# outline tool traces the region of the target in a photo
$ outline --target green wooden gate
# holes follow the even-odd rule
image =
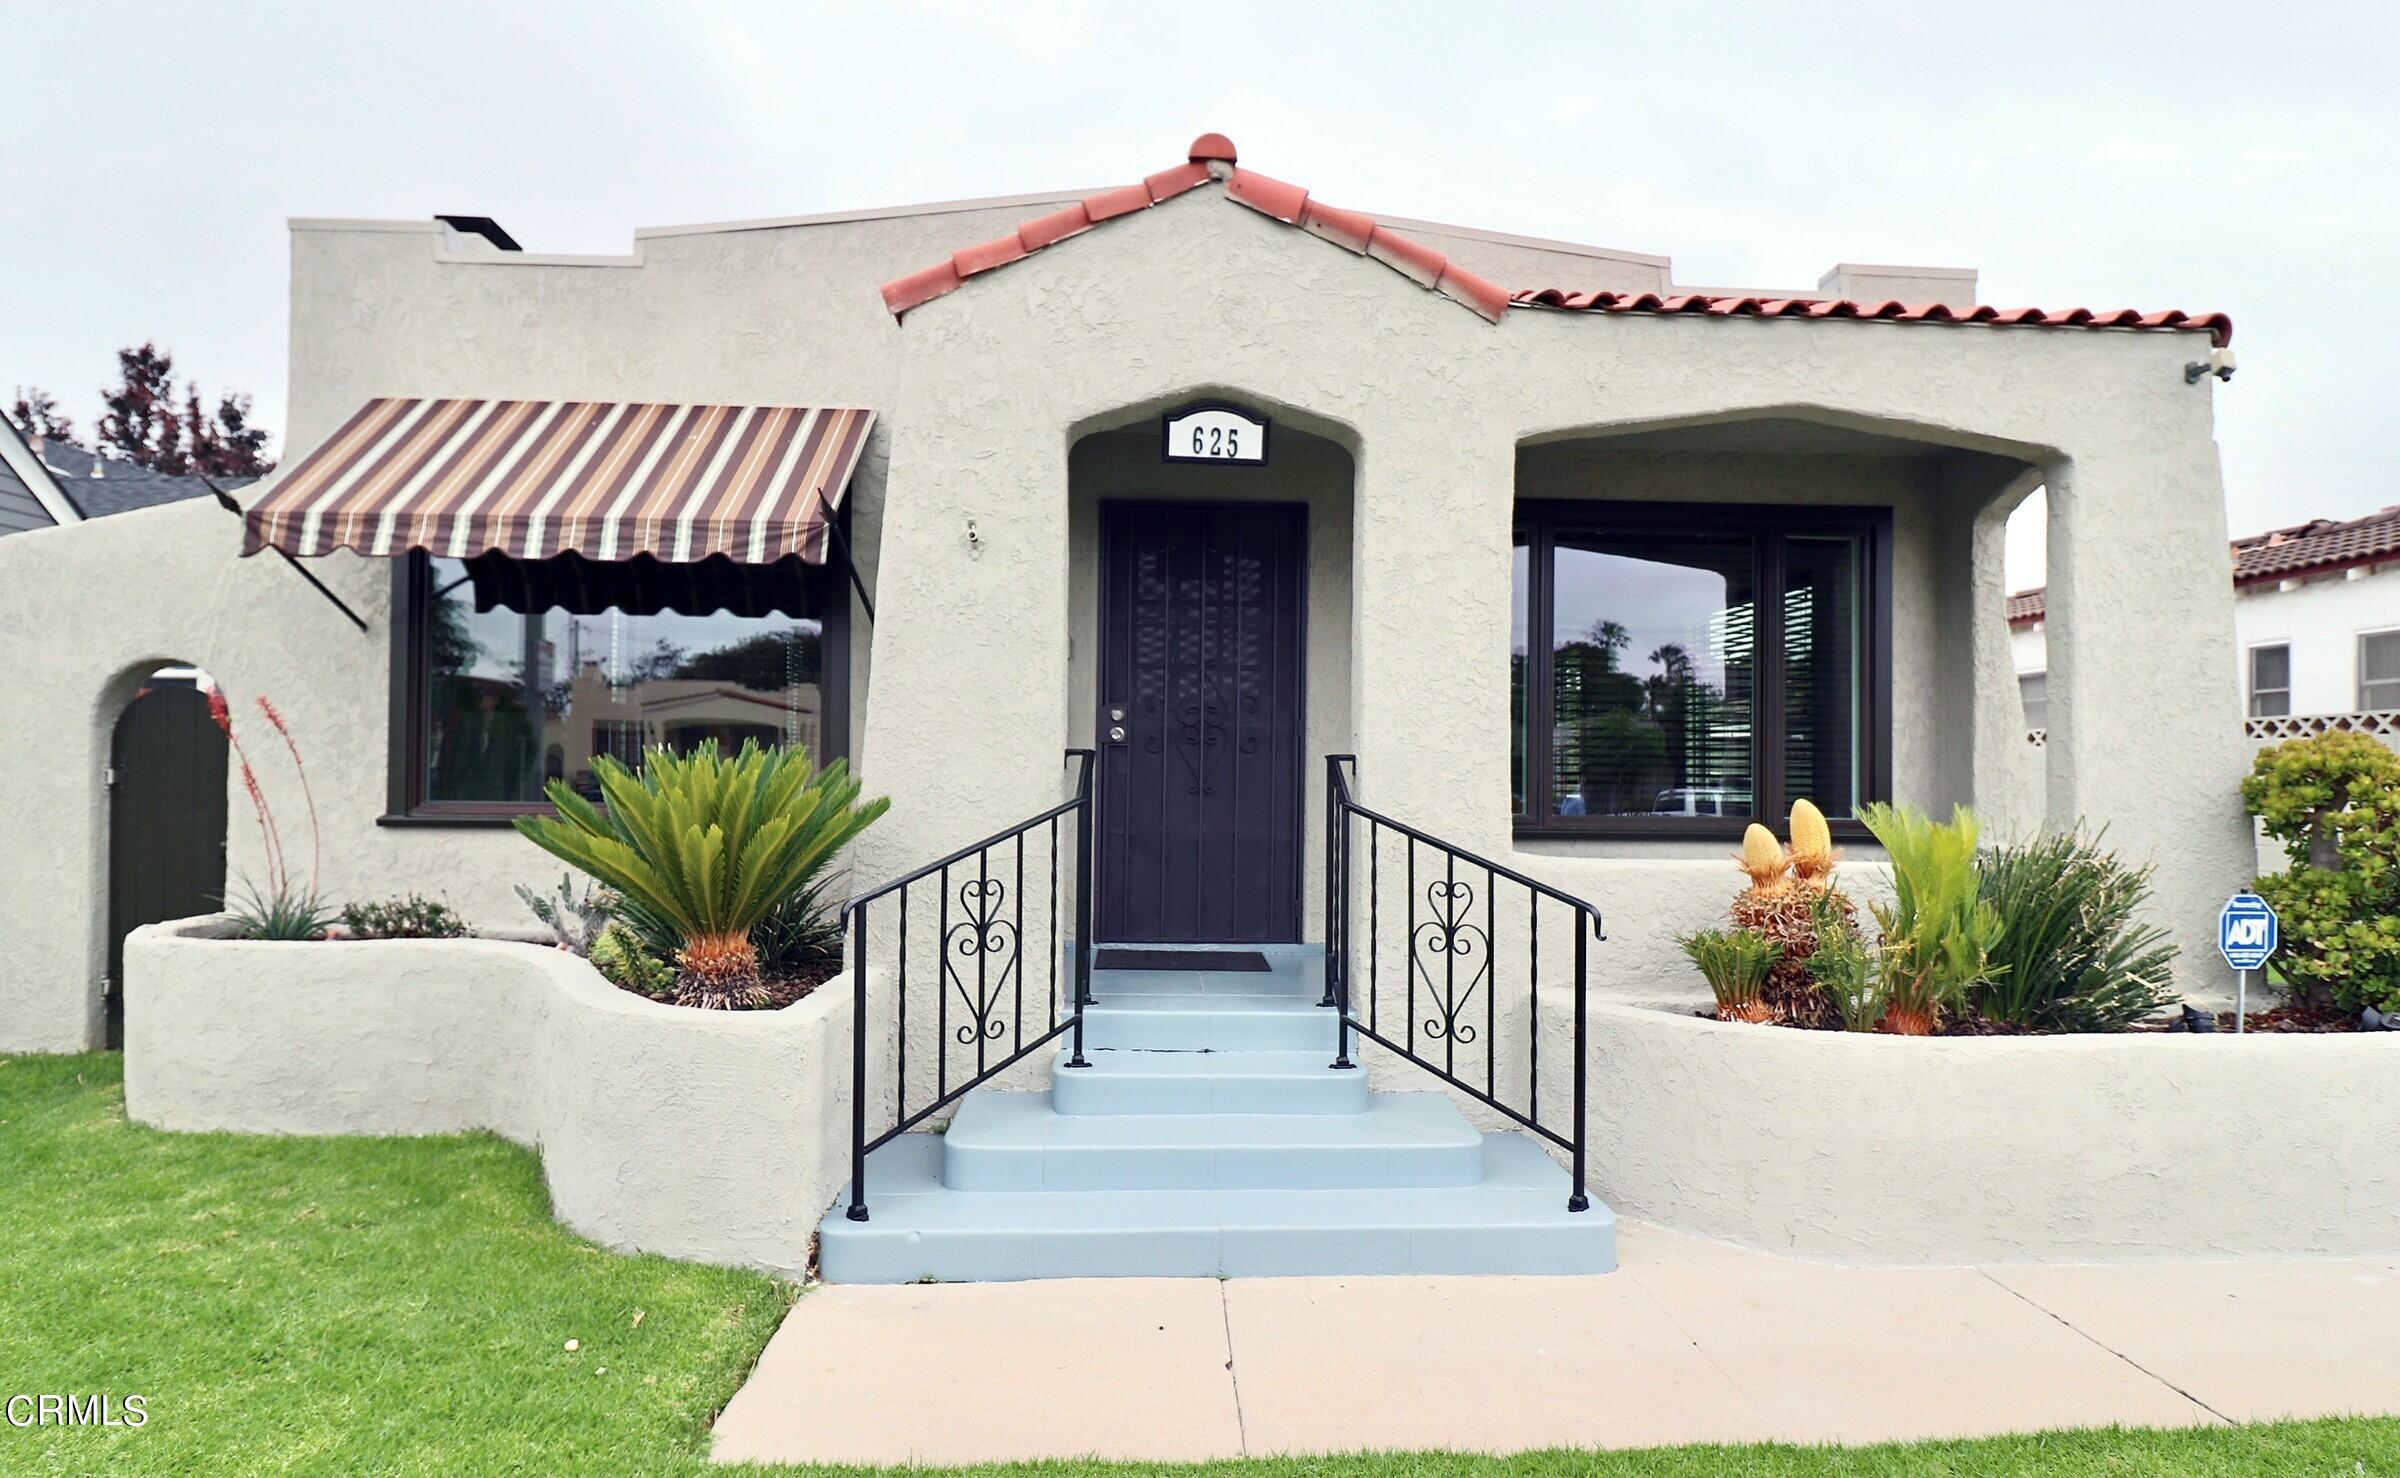
[[[109,940],[105,993],[108,1047],[121,1047],[123,1035],[123,946],[126,935],[140,925],[217,911],[224,891],[227,808],[227,741],[210,717],[205,696],[189,683],[160,682],[141,691],[120,716],[114,730],[109,777],[110,811]]]

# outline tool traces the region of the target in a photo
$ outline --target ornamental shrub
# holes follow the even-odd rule
[[[2370,1005],[2387,1012],[2400,1009],[2400,757],[2374,738],[2350,732],[2294,739],[2260,751],[2242,788],[2245,802],[2291,859],[2288,873],[2260,877],[2256,889],[2280,915],[2281,948],[2273,964],[2296,996],[2353,1012]]]
[[[2173,962],[2177,952],[2163,928],[2139,918],[2149,893],[2150,868],[2128,866],[2095,838],[2059,833],[1995,849],[1981,859],[1981,896],[2001,918],[2002,930],[1991,957],[1999,969],[1976,994],[1974,1004],[1982,1017],[2043,1031],[2118,1031],[2174,1002]]]
[[[398,939],[435,939],[464,937],[468,932],[464,924],[446,904],[413,894],[377,902],[352,902],[343,908],[339,917],[345,933],[357,940]]]

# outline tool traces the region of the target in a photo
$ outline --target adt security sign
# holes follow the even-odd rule
[[[2279,943],[2278,917],[2262,897],[2245,890],[2233,895],[2224,906],[2219,916],[2219,949],[2228,965],[2239,972],[2260,969],[2276,951]]]
[[[2248,972],[2262,968],[2279,945],[2279,924],[2276,914],[2263,898],[2245,889],[2229,898],[2219,917],[2219,946],[2222,957],[2237,973],[2237,1033],[2246,1030],[2246,1001]]]

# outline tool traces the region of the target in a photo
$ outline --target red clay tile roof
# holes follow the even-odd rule
[[[961,287],[967,278],[1015,261],[1107,220],[1155,205],[1222,177],[1230,199],[1384,264],[1497,322],[1511,306],[1598,313],[1774,317],[2158,330],[2206,331],[2217,346],[2229,344],[2233,326],[2227,315],[2117,310],[1972,307],[1960,309],[1937,303],[1689,294],[1573,292],[1552,288],[1510,292],[1450,261],[1445,254],[1392,231],[1365,215],[1322,204],[1301,187],[1241,169],[1231,139],[1213,131],[1193,140],[1184,165],[1149,176],[1139,184],[1106,191],[1025,223],[1009,235],[962,249],[943,261],[882,285],[881,294],[894,317]]]
[[[2322,519],[2233,541],[2236,585],[2283,578],[2300,572],[2318,572],[2400,557],[2400,505],[2390,505],[2362,518],[2341,521]]]
[[[2363,565],[2400,560],[2400,505],[2389,505],[2372,514],[2349,520],[2319,519],[2231,541],[2233,582],[2237,589],[2306,574],[2323,574]],[[2012,626],[2045,618],[2046,589],[2040,587],[2008,596],[2005,615]]]
[[[2216,346],[2229,345],[2233,326],[2228,314],[2192,314],[2178,309],[2144,314],[2137,310],[2000,308],[1984,304],[1958,309],[1939,303],[1907,304],[1897,300],[1874,302],[1847,299],[1775,298],[1727,295],[1585,292],[1544,289],[1513,292],[1511,304],[1588,312],[1856,319],[1885,321],[2207,331]]]
[[[1399,236],[1365,216],[1315,202],[1303,188],[1238,168],[1236,149],[1225,135],[1207,132],[1192,142],[1184,165],[1149,176],[1141,184],[1104,192],[1024,224],[1011,234],[957,252],[945,261],[882,285],[884,303],[895,317],[960,287],[968,277],[1007,264],[1105,221],[1170,199],[1215,179],[1211,164],[1227,166],[1226,194],[1235,201],[1390,266],[1426,287],[1455,299],[1495,322],[1508,307],[1508,295],[1496,285],[1450,262],[1444,254]]]

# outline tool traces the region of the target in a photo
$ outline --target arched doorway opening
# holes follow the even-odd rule
[[[1322,755],[1348,747],[1350,567],[1354,456],[1320,421],[1273,407],[1253,407],[1250,415],[1275,417],[1267,459],[1247,465],[1172,460],[1162,455],[1160,421],[1188,400],[1085,431],[1069,454],[1072,640],[1070,734],[1090,734],[1096,760],[1095,937],[1117,944],[1293,943],[1321,908],[1321,878],[1305,863],[1321,843],[1321,800],[1314,788]]]
[[[105,1045],[119,1049],[123,1040],[124,939],[144,924],[214,912],[222,906],[226,875],[227,740],[208,711],[213,682],[195,667],[174,665],[159,668],[143,680],[114,722],[106,781],[109,844],[106,972],[104,984]]]

